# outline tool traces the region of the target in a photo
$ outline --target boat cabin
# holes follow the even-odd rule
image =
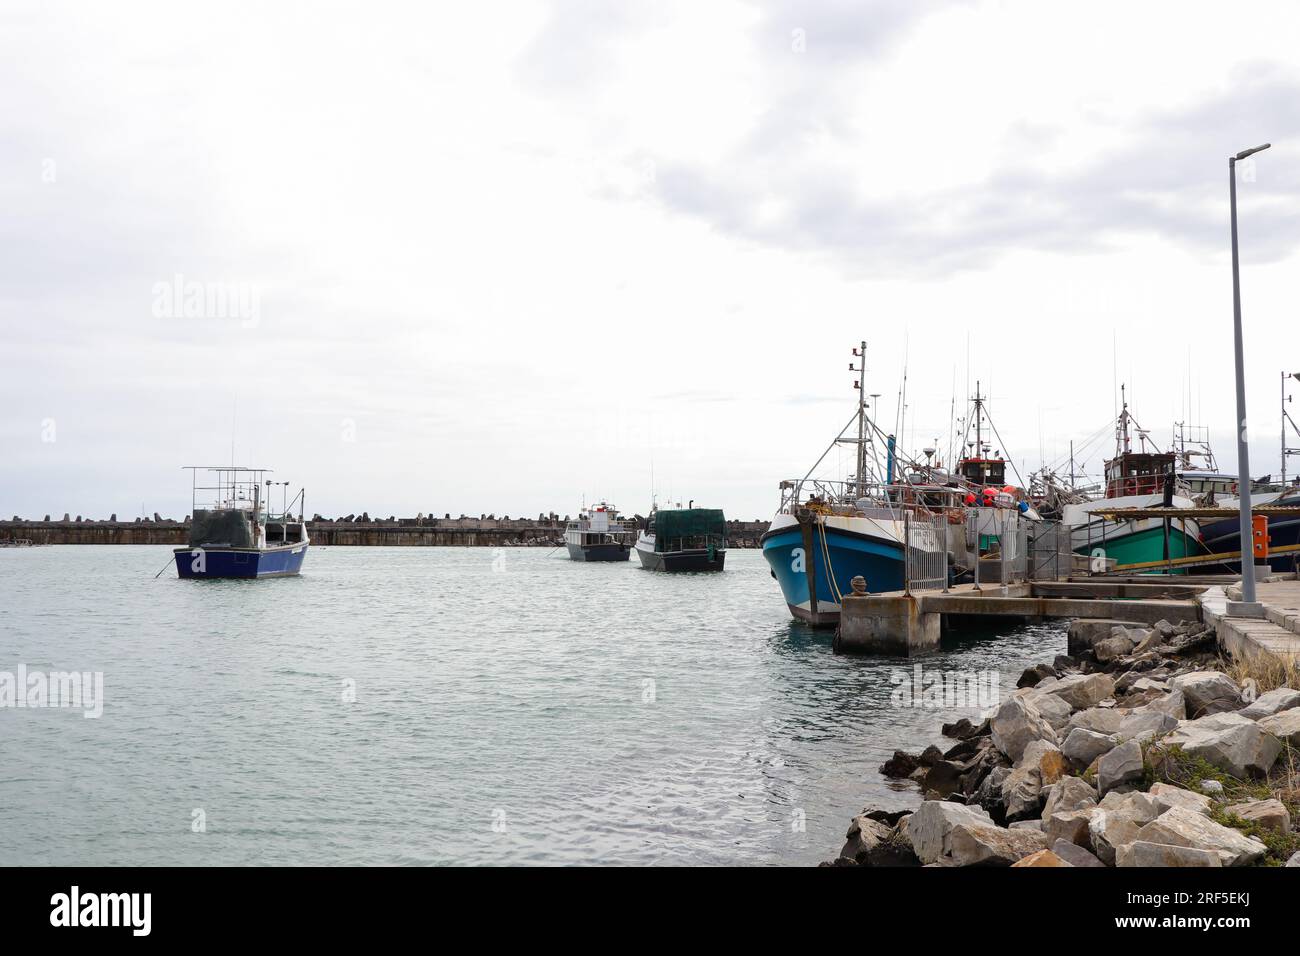
[[[958,473],[962,479],[973,485],[982,486],[992,485],[1003,486],[1006,482],[1005,474],[1006,460],[999,458],[979,457],[963,458],[958,464]]]
[[[689,508],[685,509],[656,510],[651,514],[647,528],[647,535],[654,537],[654,551],[662,553],[710,549],[727,549],[724,512],[720,509]]]
[[[1125,452],[1106,463],[1106,498],[1115,498],[1138,495],[1160,494],[1163,490],[1164,475],[1174,468],[1175,456],[1173,452]]]

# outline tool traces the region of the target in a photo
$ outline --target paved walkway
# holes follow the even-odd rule
[[[1257,598],[1265,607],[1265,619],[1226,617],[1227,600],[1240,600],[1240,586],[1212,587],[1199,597],[1205,621],[1215,625],[1220,646],[1235,656],[1252,658],[1263,654],[1291,662],[1300,661],[1300,581],[1276,579],[1257,583]]]

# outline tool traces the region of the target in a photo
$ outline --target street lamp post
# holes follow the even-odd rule
[[[1263,617],[1263,607],[1256,599],[1249,460],[1246,432],[1246,411],[1238,249],[1235,166],[1237,162],[1267,148],[1272,144],[1264,144],[1257,147],[1244,150],[1229,158],[1231,239],[1232,257],[1237,427],[1239,509],[1239,534],[1241,549],[1242,587],[1242,602],[1228,602],[1227,611],[1229,615],[1249,617]]]

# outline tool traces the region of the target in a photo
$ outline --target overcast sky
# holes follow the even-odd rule
[[[779,479],[802,475],[853,412],[849,349],[864,337],[881,426],[893,430],[904,364],[909,377],[904,445],[947,447],[952,407],[981,379],[1002,439],[1020,468],[1060,459],[1113,418],[1116,381],[1130,382],[1133,413],[1163,446],[1176,419],[1210,426],[1222,467],[1234,471],[1227,155],[1271,140],[1239,186],[1250,420],[1256,476],[1279,467],[1279,372],[1300,365],[1295,305],[1300,289],[1300,8],[1296,4],[792,2],[111,5],[5,2],[0,31],[0,515],[188,513],[187,464],[239,461],[306,486],[308,512],[562,514],[599,495],[644,514],[652,489],[749,518],[773,513]],[[195,285],[241,308],[185,310],[184,291]],[[1113,444],[1108,432],[1087,462],[1094,471]]]

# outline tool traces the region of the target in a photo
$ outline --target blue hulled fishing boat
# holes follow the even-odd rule
[[[192,506],[188,546],[173,550],[178,577],[208,579],[283,577],[299,574],[309,543],[302,507],[305,493],[301,489],[293,501],[287,501],[287,482],[274,482],[264,477],[270,470],[230,466],[186,466],[192,472]],[[278,486],[282,493],[282,509],[276,514],[266,506],[273,489]],[[296,504],[298,515],[292,513]]]
[[[842,596],[851,592],[854,577],[863,577],[871,593],[900,590],[904,587],[906,530],[904,508],[888,496],[893,469],[894,437],[886,437],[889,458],[884,488],[867,478],[870,460],[874,460],[874,437],[878,430],[868,417],[864,391],[865,342],[853,352],[858,364],[849,368],[859,374],[854,384],[858,392],[857,412],[803,479],[781,481],[781,506],[759,543],[793,617],[814,626],[835,626],[839,620]],[[856,474],[847,481],[831,481],[811,478],[832,448],[841,443],[856,445]],[[856,420],[857,438],[844,437]]]

